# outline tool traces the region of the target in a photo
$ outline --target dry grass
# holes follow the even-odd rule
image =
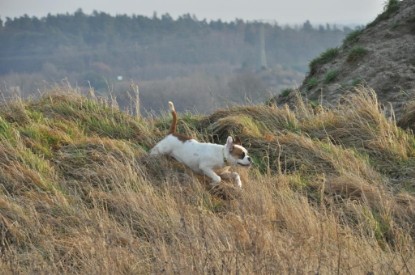
[[[74,273],[89,274],[106,273],[251,274],[301,273],[336,274],[412,274],[415,268],[415,185],[414,135],[402,130],[383,116],[373,91],[361,87],[354,96],[346,99],[344,104],[332,109],[310,107],[300,99],[294,109],[260,106],[238,107],[219,111],[207,117],[183,117],[179,124],[180,130],[204,140],[224,142],[229,133],[237,134],[244,141],[256,163],[255,168],[240,171],[244,186],[243,190],[236,189],[232,183],[224,182],[220,189],[211,190],[203,176],[195,175],[185,167],[167,158],[150,158],[146,152],[159,139],[169,122],[169,118],[141,119],[123,114],[108,104],[87,99],[75,94],[50,93],[38,100],[12,102],[0,110],[0,269],[5,273]]]

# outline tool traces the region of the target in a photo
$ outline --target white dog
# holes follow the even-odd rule
[[[177,119],[177,115],[173,104],[170,100],[169,105],[173,118],[169,133],[164,139],[159,142],[151,149],[150,154],[153,155],[166,154],[171,156],[180,162],[186,165],[194,171],[198,173],[203,173],[213,180],[212,185],[218,185],[221,181],[221,177],[225,179],[233,178],[239,187],[243,187],[238,173],[228,171],[229,167],[238,165],[245,166],[250,166],[252,162],[245,148],[241,146],[239,139],[233,140],[231,136],[228,137],[225,145],[214,144],[210,143],[201,143],[189,137],[176,133]],[[214,171],[224,168],[220,176]]]

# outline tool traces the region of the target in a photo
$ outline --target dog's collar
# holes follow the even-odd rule
[[[227,159],[225,155],[225,147],[223,147],[222,150],[223,160],[224,164],[227,164],[228,163]]]

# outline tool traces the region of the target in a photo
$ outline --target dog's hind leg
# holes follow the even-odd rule
[[[170,153],[170,151],[166,149],[169,148],[166,144],[165,140],[166,139],[162,140],[153,147],[150,151],[150,155],[152,156],[168,154]]]
[[[150,150],[150,155],[153,156],[159,155],[163,153],[161,151],[160,153],[160,148],[157,146],[156,146]]]

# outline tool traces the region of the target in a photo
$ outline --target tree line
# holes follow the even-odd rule
[[[327,48],[339,45],[346,34],[353,30],[349,27],[339,27],[328,25],[313,26],[309,21],[297,26],[282,26],[274,23],[255,21],[251,22],[237,19],[231,22],[199,20],[194,15],[186,14],[174,19],[167,13],[160,16],[155,14],[151,17],[136,15],[119,15],[113,16],[103,12],[95,11],[91,14],[86,14],[80,9],[71,14],[50,14],[41,18],[25,16],[0,20],[0,78],[12,75],[34,75],[47,81],[56,81],[65,77],[81,86],[92,85],[96,90],[107,89],[109,82],[115,81],[115,85],[119,84],[116,80],[133,80],[138,82],[182,78],[198,72],[198,78],[202,74],[206,74],[210,77],[230,75],[240,72],[257,72],[259,64],[260,41],[259,32],[261,27],[264,31],[263,43],[269,68],[282,67],[289,71],[304,74],[308,69],[308,62]]]

